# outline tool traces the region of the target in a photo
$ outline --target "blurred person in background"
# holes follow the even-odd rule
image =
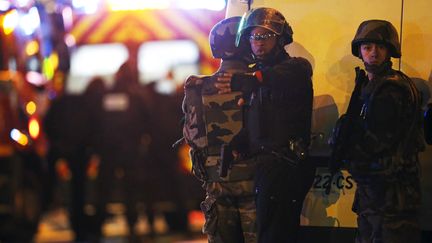
[[[101,160],[99,167],[98,179],[98,199],[99,201],[97,209],[98,213],[102,214],[102,219],[105,219],[107,215],[106,207],[110,202],[119,201],[125,205],[127,222],[129,227],[129,234],[132,242],[138,241],[134,229],[138,216],[137,208],[138,196],[141,190],[138,178],[142,176],[139,169],[142,163],[142,155],[143,137],[148,133],[149,125],[148,127],[149,115],[147,105],[144,101],[140,91],[140,87],[131,62],[127,61],[120,66],[115,75],[115,82],[112,88],[105,92],[102,98],[102,108],[101,108],[97,134],[95,141],[98,153]],[[100,228],[104,220],[100,220]]]
[[[75,235],[75,241],[80,242],[88,240],[90,233],[88,229],[87,220],[84,210],[85,199],[84,190],[86,179],[86,168],[91,155],[92,138],[95,127],[91,109],[87,102],[86,95],[74,95],[63,93],[59,93],[59,95],[54,99],[49,108],[44,119],[45,131],[47,135],[49,146],[48,161],[50,169],[50,201],[55,199],[54,190],[60,181],[70,183],[70,191],[63,192],[67,199],[66,204],[68,210],[71,227]]]
[[[151,115],[151,122],[149,152],[149,158],[144,169],[147,176],[143,177],[144,183],[143,187],[145,192],[151,192],[145,199],[147,205],[147,216],[163,215],[168,228],[168,233],[172,234],[185,233],[189,233],[188,216],[188,211],[197,208],[199,199],[202,195],[200,185],[196,181],[189,171],[182,167],[181,160],[179,154],[181,147],[175,148],[171,148],[172,143],[181,136],[180,121],[183,115],[180,107],[182,102],[183,94],[181,87],[178,87],[174,78],[172,70],[170,70],[164,79],[155,81],[150,83],[145,86],[146,94],[149,98]],[[153,187],[155,183],[159,187]],[[153,222],[154,217],[149,220]]]
[[[99,242],[102,236],[102,230],[100,226],[104,223],[104,217],[101,212],[97,210],[102,202],[98,197],[97,192],[97,175],[99,168],[101,159],[99,154],[101,144],[100,135],[100,127],[102,116],[102,100],[104,95],[107,90],[106,84],[103,78],[97,76],[92,78],[83,94],[83,98],[87,107],[89,117],[88,124],[89,129],[91,130],[89,140],[89,147],[86,149],[89,156],[88,162],[86,166],[86,183],[84,188],[82,189],[86,197],[85,202],[84,211],[86,215],[86,221],[85,225],[87,228],[89,241],[94,243]],[[89,208],[90,205],[93,208]]]

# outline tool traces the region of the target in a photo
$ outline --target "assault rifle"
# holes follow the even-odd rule
[[[337,122],[333,130],[332,141],[331,148],[332,146],[332,152],[330,156],[329,164],[330,176],[331,180],[326,189],[326,194],[330,193],[331,186],[334,175],[341,169],[346,158],[349,141],[352,132],[354,127],[354,120],[356,116],[359,116],[362,106],[360,99],[362,85],[367,79],[365,72],[358,67],[355,68],[356,73],[355,86],[351,96],[349,104],[346,113],[341,116]]]

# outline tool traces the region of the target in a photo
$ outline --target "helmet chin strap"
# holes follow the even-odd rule
[[[374,74],[380,74],[392,68],[392,63],[389,58],[388,60],[379,65],[372,65],[365,62],[364,63],[365,68],[367,72]]]

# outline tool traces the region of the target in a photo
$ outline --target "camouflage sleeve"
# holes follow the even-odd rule
[[[212,78],[214,76],[202,75],[191,75],[186,78],[184,84],[185,96],[182,105],[183,114],[187,112],[187,108],[186,104],[195,102],[197,101],[191,101],[193,102],[188,101],[188,93],[199,93],[199,95],[207,95],[216,94],[218,90],[216,88],[214,84],[216,79]]]
[[[187,77],[184,84],[184,88],[185,90],[193,88],[200,88],[202,93],[202,94],[207,95],[216,94],[218,90],[216,89],[215,85],[216,79],[212,77],[215,75],[207,76],[209,75],[192,75],[188,77]]]
[[[204,76],[200,75],[191,75],[187,77],[184,83],[184,88],[186,89],[202,85],[203,80],[202,80]]]
[[[218,89],[215,87],[216,79],[213,74],[212,76],[207,76],[202,79],[203,80],[202,87],[202,94],[205,95],[211,95],[216,94],[218,93]]]

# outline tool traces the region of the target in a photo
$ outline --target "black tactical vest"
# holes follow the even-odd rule
[[[247,117],[246,124],[249,135],[251,151],[256,151],[265,146],[271,148],[287,148],[293,142],[301,141],[305,149],[310,141],[311,118],[312,110],[313,92],[311,79],[312,71],[310,64],[306,59],[289,57],[285,54],[274,59],[274,63],[259,63],[256,68],[262,72],[263,76],[263,82],[251,95],[249,99],[249,106],[247,110]]]

